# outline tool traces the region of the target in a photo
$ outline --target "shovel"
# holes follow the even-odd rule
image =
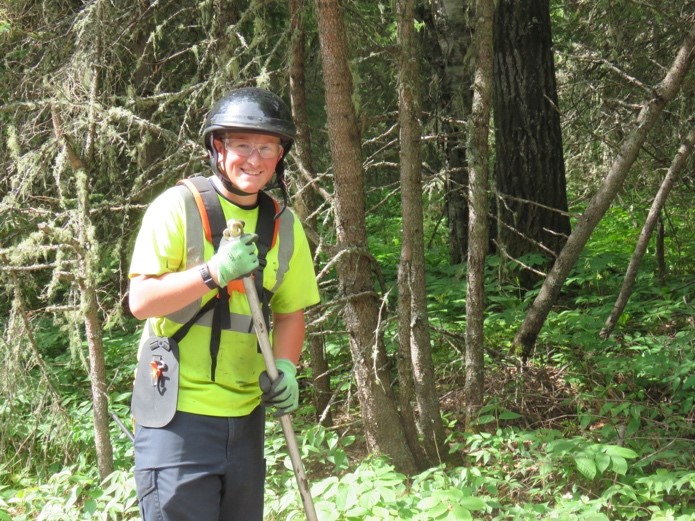
[[[287,444],[288,450],[306,515],[307,521],[318,521],[308,482],[302,462],[295,434],[289,414],[285,414],[280,417],[281,426]],[[242,280],[250,308],[255,329],[268,375],[273,382],[279,375],[275,362],[259,298],[251,276],[246,276]],[[239,237],[243,232],[243,221],[230,221],[228,227],[224,233],[232,237]]]

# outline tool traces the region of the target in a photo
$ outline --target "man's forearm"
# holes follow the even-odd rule
[[[304,311],[300,310],[296,312],[287,314],[274,314],[273,319],[273,351],[275,359],[282,358],[286,358],[296,365],[300,358],[305,336],[305,330]]]
[[[185,271],[168,273],[157,277],[137,276],[130,280],[129,303],[131,311],[135,317],[142,320],[153,317],[162,317],[179,310],[206,294],[210,289],[205,285],[197,267]]]

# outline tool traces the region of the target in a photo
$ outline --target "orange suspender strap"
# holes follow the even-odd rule
[[[200,176],[181,181],[194,196],[206,237],[212,244],[216,252],[220,244],[225,226],[224,214],[215,189],[210,180]],[[216,374],[217,358],[221,342],[221,331],[230,327],[229,302],[229,295],[226,288],[219,288],[217,298],[210,300],[206,306],[212,302],[213,317],[212,318],[210,344],[211,369],[210,378],[214,383]]]
[[[245,295],[245,289],[243,283],[243,279],[234,279],[236,280],[229,281],[227,285],[227,289],[230,294],[235,291],[240,293],[244,293]]]
[[[197,206],[206,238],[208,242],[213,243],[213,236],[207,212],[200,192],[198,189],[190,179],[182,179],[178,182],[188,187],[189,190],[193,196]]]
[[[271,241],[270,250],[276,245],[277,238],[279,234],[280,220],[279,218],[274,218],[274,226],[273,233]],[[279,211],[279,205],[275,199],[271,198],[274,208],[274,212],[273,216],[277,215]]]

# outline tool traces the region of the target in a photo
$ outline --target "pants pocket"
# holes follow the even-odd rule
[[[156,489],[156,469],[135,469],[134,476],[140,513],[143,521],[153,521],[160,519],[159,510],[157,503],[157,495],[154,493]]]

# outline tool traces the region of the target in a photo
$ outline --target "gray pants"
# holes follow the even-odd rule
[[[262,521],[265,472],[264,445],[265,408],[259,407],[248,416],[236,418],[213,417],[177,412],[170,424],[162,428],[137,427],[135,439],[135,477],[138,500],[143,521]]]

